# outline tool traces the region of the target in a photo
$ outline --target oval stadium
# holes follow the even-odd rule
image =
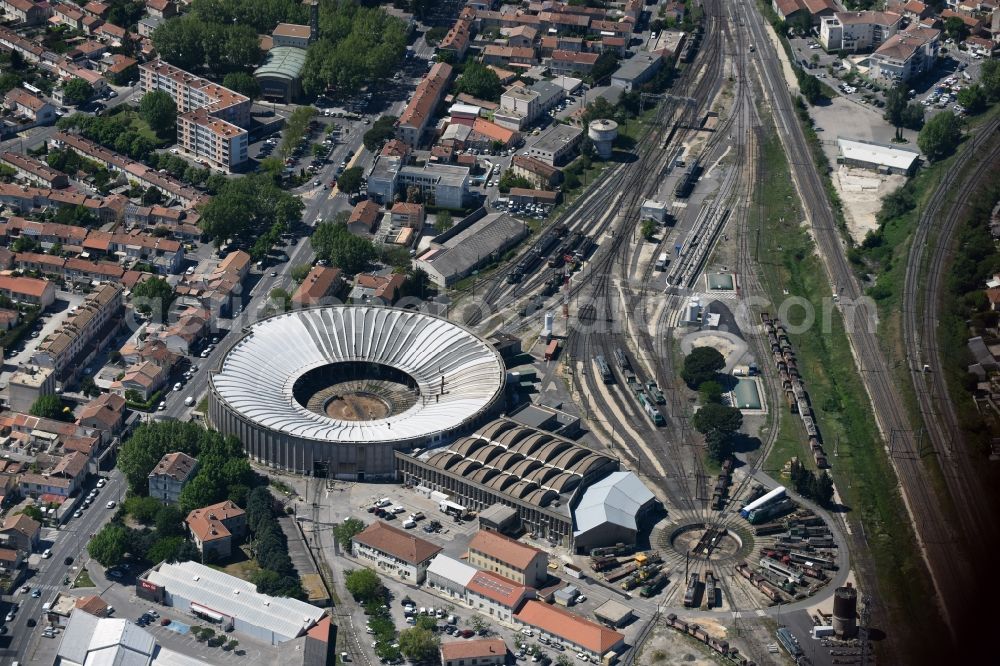
[[[406,310],[366,306],[336,306],[302,310],[270,317],[252,326],[228,351],[210,378],[209,419],[222,433],[238,437],[254,461],[292,472],[360,481],[394,478],[394,449],[407,450],[464,435],[499,413],[503,407],[505,369],[499,354],[490,344],[469,331],[440,317]]]

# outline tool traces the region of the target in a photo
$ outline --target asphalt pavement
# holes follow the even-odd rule
[[[71,518],[59,529],[43,528],[41,542],[30,559],[29,578],[23,581],[13,595],[3,597],[2,609],[5,616],[14,600],[21,605],[13,622],[6,623],[9,632],[0,637],[0,663],[9,663],[8,659],[19,657],[28,660],[41,637],[41,631],[27,627],[27,620],[32,617],[41,625],[41,605],[52,600],[58,591],[69,591],[69,585],[62,584],[66,576],[73,580],[82,567],[86,567],[90,560],[85,549],[91,535],[97,532],[116,512],[105,507],[108,500],[120,503],[125,491],[124,477],[118,469],[106,474],[107,482],[90,508],[84,510],[81,518]],[[36,598],[20,590],[26,584],[33,590],[41,590],[41,596]],[[96,486],[97,478],[91,477],[82,491],[84,495]],[[52,557],[45,559],[39,555],[47,548],[51,549]],[[75,561],[70,565],[64,564],[65,557],[72,557]]]

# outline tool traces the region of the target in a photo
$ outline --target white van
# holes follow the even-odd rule
[[[188,396],[190,397],[185,398],[184,403],[185,405],[189,407],[194,405],[195,401],[194,397]]]
[[[406,529],[411,529],[415,527],[416,527],[416,523],[413,519],[408,519],[402,523],[403,528]]]
[[[392,505],[391,499],[387,498],[381,498],[375,505],[381,508],[384,508]]]

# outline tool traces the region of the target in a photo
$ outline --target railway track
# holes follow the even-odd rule
[[[963,542],[954,526],[946,519],[930,473],[919,457],[917,438],[895,384],[894,376],[882,350],[875,324],[877,317],[874,305],[866,296],[846,258],[843,241],[794,109],[783,74],[761,20],[746,0],[739,0],[755,18],[747,22],[756,41],[767,53],[761,55],[766,88],[770,91],[777,128],[793,168],[792,175],[806,210],[822,260],[840,299],[839,307],[844,319],[847,336],[884,441],[892,443],[890,460],[900,481],[905,502],[936,591],[941,612],[953,637],[957,634],[957,619],[962,617],[975,588],[975,579],[967,561],[955,557],[955,551]]]

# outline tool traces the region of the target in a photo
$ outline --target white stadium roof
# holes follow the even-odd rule
[[[163,587],[172,595],[176,595],[216,612],[236,618],[250,625],[267,628],[277,636],[291,640],[314,625],[325,614],[322,609],[292,598],[276,597],[258,593],[255,586],[251,583],[192,561],[172,564],[164,563],[149,573],[146,580]]]
[[[576,528],[575,535],[579,535],[602,525],[610,523],[622,526],[633,530],[637,529],[636,516],[641,508],[655,497],[634,473],[621,471],[612,473],[604,479],[588,488],[584,494],[574,513]]]
[[[503,389],[505,373],[501,359],[492,347],[472,333],[444,319],[412,311],[374,306],[335,306],[302,310],[276,316],[256,324],[228,353],[211,380],[220,398],[236,411],[261,426],[302,438],[344,442],[364,442],[408,440],[450,430],[489,408]],[[392,367],[409,375],[417,384],[421,396],[411,408],[383,419],[368,421],[344,421],[313,412],[297,402],[292,394],[295,380],[310,370],[338,362],[370,362]]]

